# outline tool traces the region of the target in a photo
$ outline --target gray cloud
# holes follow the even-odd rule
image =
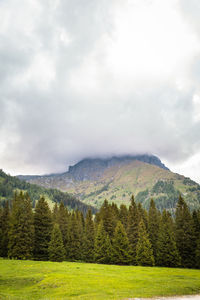
[[[99,1],[95,0],[53,1],[25,1],[18,3],[12,0],[0,3],[0,16],[4,22],[0,32],[0,141],[0,165],[7,171],[14,173],[43,173],[63,171],[71,164],[84,157],[89,156],[136,153],[154,153],[171,164],[184,162],[200,150],[200,120],[194,117],[198,109],[194,105],[194,95],[199,95],[198,81],[199,77],[199,57],[195,51],[187,54],[187,65],[182,69],[179,65],[173,74],[162,71],[160,77],[152,68],[152,75],[147,68],[141,71],[143,67],[137,69],[137,51],[131,55],[120,44],[116,44],[117,29],[118,11],[129,5],[129,1]],[[194,6],[187,15],[187,9],[180,6],[180,13],[185,23],[200,9],[198,3],[193,1]],[[190,25],[200,43],[198,28],[193,28],[199,22]],[[130,45],[138,50],[130,31]],[[148,62],[145,51],[139,62]],[[117,63],[119,56],[122,61],[120,68]],[[151,5],[151,2],[143,1],[144,5]],[[182,1],[181,5],[186,5],[188,1]],[[160,64],[154,67],[160,70]],[[182,87],[177,84],[180,79]],[[139,38],[136,42],[141,42]]]

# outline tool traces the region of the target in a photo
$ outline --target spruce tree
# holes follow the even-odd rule
[[[98,263],[108,264],[111,262],[112,252],[112,248],[109,236],[106,232],[103,225],[103,220],[99,223],[98,227],[97,232],[95,239],[94,250],[94,261]]]
[[[195,237],[193,221],[189,210],[187,205],[183,199],[181,195],[180,194],[179,199],[177,204],[176,213],[175,223],[176,229],[176,242],[180,257],[181,257],[181,266],[187,268],[189,268],[194,267],[195,261],[194,263],[195,251]]]
[[[52,225],[52,219],[51,212],[49,208],[48,203],[46,202],[44,197],[41,197],[38,201],[36,205],[34,217],[35,234],[34,249],[34,259],[36,260],[43,261],[48,260],[48,248],[51,237]]]
[[[112,258],[112,263],[117,264],[123,265],[130,264],[131,262],[131,257],[130,253],[131,253],[130,245],[128,240],[127,235],[123,226],[121,222],[119,220],[115,229],[114,236],[112,242],[113,251],[111,252],[113,253]]]
[[[23,259],[32,259],[33,249],[34,233],[33,218],[31,202],[30,198],[28,194],[23,194],[23,191],[18,194],[16,193],[14,197],[13,202],[10,220],[10,227],[8,235],[9,239],[8,248],[8,255],[10,258]]]
[[[164,210],[162,214],[162,218],[160,226],[159,231],[157,246],[157,263],[159,266],[168,267],[176,267],[180,266],[180,257],[176,246],[175,237],[172,226],[173,222],[172,222],[170,214],[165,211],[167,210]]]
[[[0,256],[3,257],[7,257],[8,255],[8,242],[9,222],[9,205],[8,201],[6,201],[4,206],[0,215],[0,250]]]
[[[153,256],[154,254],[155,263],[157,260],[157,245],[158,237],[160,222],[160,217],[158,211],[155,206],[155,202],[151,198],[149,211],[148,218],[148,227],[149,239],[151,243],[153,251]]]
[[[61,202],[58,209],[57,216],[57,221],[59,225],[62,236],[63,243],[64,245],[66,258],[68,256],[69,248],[69,214],[67,208],[66,209],[63,202]]]
[[[120,205],[119,214],[119,219],[123,225],[125,230],[126,230],[127,233],[128,219],[128,210],[126,205],[122,204]]]
[[[68,258],[73,261],[78,260],[80,260],[82,256],[81,249],[81,243],[80,228],[80,224],[75,212],[73,212],[70,219],[69,230],[69,245],[68,254]]]
[[[100,209],[99,213],[98,214],[98,220],[103,220],[104,230],[105,228],[106,233],[108,233],[108,234],[111,239],[113,236],[117,221],[117,220],[114,214],[113,213],[111,205],[110,206],[108,202],[106,199]]]
[[[65,259],[65,249],[63,244],[62,235],[58,224],[54,224],[54,226],[51,234],[51,238],[48,249],[49,257],[49,259],[50,261],[61,262]]]
[[[95,235],[94,230],[94,222],[93,222],[91,210],[88,210],[86,217],[85,224],[84,234],[83,245],[82,250],[83,248],[83,257],[84,261],[89,262],[93,262],[94,258],[94,239]]]
[[[199,238],[196,243],[195,256],[195,267],[199,269],[200,269],[200,238]]]
[[[131,250],[132,264],[135,265],[137,264],[136,257],[136,248],[138,240],[138,232],[139,220],[139,216],[137,206],[134,199],[134,196],[132,196],[131,199],[131,205],[129,206],[128,217],[127,234],[130,244]]]
[[[59,210],[58,205],[56,202],[53,208],[52,216],[52,220],[54,224],[57,223],[58,223],[59,215]]]
[[[153,266],[155,263],[153,253],[152,246],[149,240],[148,234],[146,230],[146,228],[142,219],[141,220],[139,226],[138,237],[138,241],[136,249],[136,256],[137,264],[141,266]]]
[[[138,203],[137,208],[138,209],[139,223],[142,219],[143,220],[146,230],[148,230],[148,215],[147,211],[143,208],[141,203]]]

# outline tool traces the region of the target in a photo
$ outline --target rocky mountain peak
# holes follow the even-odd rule
[[[87,158],[82,160],[73,166],[70,166],[68,172],[66,172],[76,180],[80,181],[93,180],[98,180],[102,175],[107,168],[118,165],[119,167],[122,165],[127,164],[135,160],[141,161],[149,164],[154,165],[166,170],[169,170],[161,161],[157,156],[151,155],[143,154],[145,155],[133,155],[119,156],[115,156],[108,158]]]

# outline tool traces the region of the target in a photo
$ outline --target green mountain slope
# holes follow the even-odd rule
[[[105,198],[118,204],[129,204],[131,195],[134,194],[137,202],[141,202],[146,209],[149,206],[150,198],[154,198],[157,206],[161,210],[165,208],[173,210],[176,205],[179,193],[183,195],[188,205],[192,209],[200,207],[200,186],[196,183],[188,178],[170,171],[158,160],[146,157],[139,160],[132,157],[111,158],[110,160],[96,159],[83,160],[74,166],[69,168],[68,172],[62,174],[45,176],[36,176],[26,177],[25,179],[32,183],[36,183],[45,187],[51,187],[72,193],[82,201],[88,204],[100,207]]]
[[[49,189],[33,184],[23,181],[15,177],[8,175],[1,170],[0,171],[0,205],[4,203],[4,201],[12,199],[14,191],[19,190],[27,191],[29,194],[33,202],[33,206],[35,205],[35,201],[39,199],[41,195],[45,196],[46,199],[51,207],[53,206],[55,202],[59,202],[63,201],[64,204],[70,209],[78,209],[85,213],[90,207],[95,214],[96,210],[96,209],[85,204],[80,201],[73,196],[67,193],[65,193],[56,189]]]

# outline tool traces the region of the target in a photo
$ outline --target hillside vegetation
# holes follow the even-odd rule
[[[53,187],[73,194],[85,203],[96,206],[98,209],[106,198],[110,202],[114,202],[119,205],[124,204],[129,205],[131,195],[134,194],[136,198],[136,202],[140,202],[147,210],[149,207],[150,199],[153,198],[157,207],[161,210],[165,208],[173,211],[176,205],[177,200],[180,193],[184,196],[185,201],[192,210],[200,207],[200,185],[190,179],[178,174],[174,173],[169,170],[158,160],[147,158],[149,156],[140,157],[140,160],[124,157],[107,160],[84,160],[72,167],[70,167],[68,172],[61,174],[45,176],[27,177],[19,177],[36,184],[46,187]]]
[[[1,279],[0,282],[0,298],[13,300],[24,299],[70,299],[93,300],[101,299],[110,300],[116,300],[129,298],[162,296],[181,295],[196,294],[200,293],[200,270],[157,268],[125,266],[119,266],[63,262],[64,263],[28,261],[0,260]]]
[[[24,181],[20,180],[16,177],[8,175],[1,170],[0,171],[0,206],[4,204],[4,202],[8,200],[8,201],[12,200],[14,192],[20,190],[28,192],[28,193],[31,198],[34,207],[37,200],[39,200],[40,196],[44,196],[47,201],[52,208],[55,202],[60,203],[61,201],[70,209],[78,209],[85,213],[90,208],[94,214],[96,211],[94,208],[83,203],[70,194],[62,192],[56,189],[49,189],[33,184],[28,183]]]

